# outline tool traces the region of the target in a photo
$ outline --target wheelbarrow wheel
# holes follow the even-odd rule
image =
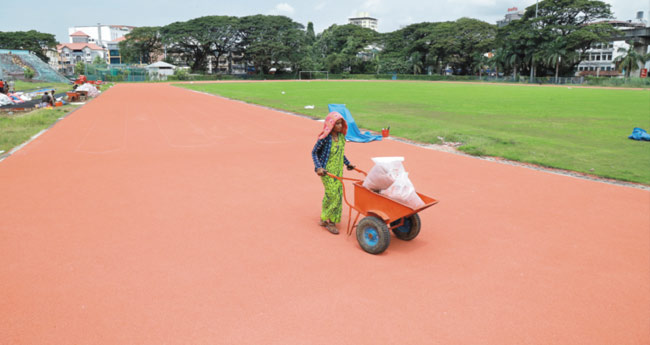
[[[372,216],[368,216],[359,221],[356,232],[356,236],[359,243],[363,250],[371,254],[379,254],[385,251],[388,247],[390,243],[390,233],[386,224],[379,218]]]
[[[420,218],[418,214],[415,214],[409,217],[404,218],[404,223],[402,226],[392,229],[396,237],[400,239],[405,241],[409,241],[415,238],[419,234],[421,226]],[[391,227],[396,225],[400,223],[401,219],[391,223]]]

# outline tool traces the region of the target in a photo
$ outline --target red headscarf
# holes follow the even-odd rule
[[[347,124],[345,120],[341,114],[337,112],[333,112],[329,113],[325,120],[324,125],[323,131],[319,134],[319,139],[323,139],[329,135],[334,127],[335,123],[340,119],[344,120],[343,121],[343,128],[342,133],[345,135],[347,132]]]

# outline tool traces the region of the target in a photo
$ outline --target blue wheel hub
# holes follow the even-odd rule
[[[379,241],[379,234],[377,230],[373,227],[369,227],[363,230],[363,238],[365,243],[370,246],[376,246]]]

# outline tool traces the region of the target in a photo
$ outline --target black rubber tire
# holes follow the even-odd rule
[[[404,219],[404,223],[401,227],[392,229],[393,232],[397,238],[405,241],[409,241],[417,237],[420,231],[421,227],[421,221],[418,213],[411,216]],[[401,219],[391,223],[391,227],[397,225],[401,220]]]
[[[379,254],[385,251],[388,247],[390,243],[390,235],[389,228],[383,220],[373,216],[368,216],[359,221],[356,232],[357,241],[363,250],[371,254]]]

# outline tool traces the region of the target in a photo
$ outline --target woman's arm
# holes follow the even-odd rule
[[[312,159],[314,163],[315,168],[313,169],[316,171],[320,168],[324,168],[321,164],[319,159],[319,155],[321,151],[324,144],[325,139],[320,139],[315,144],[311,154],[312,154]]]

